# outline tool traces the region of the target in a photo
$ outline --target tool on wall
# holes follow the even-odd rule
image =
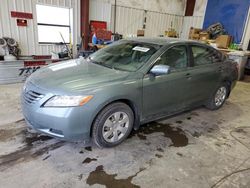
[[[69,57],[68,56],[71,58],[73,58],[72,50],[71,37],[70,38],[70,49],[66,43],[64,38],[61,32],[60,31],[60,35],[63,41],[64,47],[65,45],[65,50],[57,55],[59,55],[59,58]]]
[[[0,55],[4,56],[4,60],[8,61],[11,60],[16,60],[20,53],[20,49],[18,48],[18,44],[13,38],[3,37],[4,38],[0,38]]]

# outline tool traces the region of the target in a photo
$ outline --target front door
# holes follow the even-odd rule
[[[144,119],[152,119],[152,118],[174,113],[185,107],[186,99],[189,98],[187,90],[188,90],[188,83],[189,79],[188,68],[188,56],[187,49],[185,45],[177,45],[165,51],[158,59],[155,64],[156,65],[162,64],[170,66],[170,73],[162,75],[155,76],[150,73],[144,76],[143,83],[143,115]]]

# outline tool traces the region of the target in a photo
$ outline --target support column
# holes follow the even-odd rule
[[[85,51],[88,47],[89,37],[89,0],[81,0],[80,8],[81,12],[80,18],[81,24],[81,32],[83,39],[83,48]]]

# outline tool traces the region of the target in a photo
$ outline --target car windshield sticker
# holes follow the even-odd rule
[[[146,52],[150,50],[150,48],[142,47],[137,46],[132,49],[136,51]]]

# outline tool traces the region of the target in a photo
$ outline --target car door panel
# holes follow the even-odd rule
[[[191,45],[190,48],[191,48],[192,62],[192,67],[190,67],[190,73],[192,76],[192,81],[190,84],[190,100],[188,100],[189,105],[190,105],[203,102],[207,100],[211,95],[211,94],[216,88],[221,78],[221,71],[223,71],[223,67],[221,62],[216,59],[213,50],[210,49],[206,47],[195,45]],[[192,49],[193,47],[198,49],[203,50],[203,53],[197,54],[195,54],[195,50]],[[199,57],[195,59],[195,56]]]
[[[172,68],[170,73],[165,75],[155,76],[149,73],[144,77],[143,82],[143,116],[146,118],[150,118],[150,116],[163,116],[163,114],[171,114],[180,110],[184,108],[186,103],[186,99],[188,98],[188,93],[186,94],[188,88],[189,76],[187,71],[189,62],[188,61],[188,54],[187,49],[185,45],[178,45],[166,50],[160,57],[160,61],[155,63],[155,65],[160,64],[167,65]]]
[[[155,77],[148,75],[143,79],[143,106],[144,116],[153,116],[165,114],[172,113],[181,109],[185,107],[185,92],[188,88],[187,87],[188,80],[186,76],[186,72],[186,70]]]

